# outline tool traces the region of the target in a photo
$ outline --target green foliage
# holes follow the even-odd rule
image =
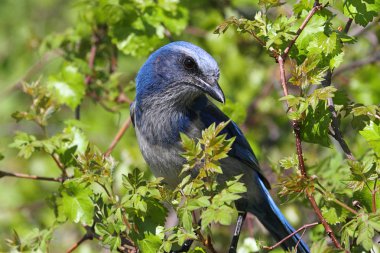
[[[380,249],[374,240],[379,234],[380,187],[378,181],[380,173],[380,146],[378,64],[367,65],[357,70],[364,63],[378,61],[379,28],[373,23],[379,20],[380,5],[378,0],[319,1],[320,5],[300,34],[299,28],[315,5],[314,1],[301,0],[296,3],[273,0],[247,1],[172,1],[168,0],[130,1],[99,0],[95,1],[10,1],[6,0],[0,9],[4,21],[0,25],[0,78],[5,88],[1,94],[0,104],[1,140],[0,159],[1,195],[0,238],[10,238],[0,242],[0,252],[58,252],[69,248],[84,235],[96,242],[82,244],[77,252],[99,252],[103,246],[113,252],[126,252],[128,248],[138,248],[142,252],[167,252],[177,248],[190,238],[197,242],[188,252],[206,252],[210,241],[218,252],[224,252],[230,243],[231,231],[224,226],[235,223],[237,213],[234,204],[247,190],[237,177],[224,181],[219,161],[227,156],[234,139],[226,139],[223,129],[229,122],[206,129],[198,141],[181,134],[186,163],[182,169],[181,182],[176,189],[168,189],[163,178],[154,178],[146,169],[132,130],[128,130],[110,156],[106,151],[126,115],[135,90],[134,78],[140,65],[153,50],[173,40],[188,40],[204,48],[214,56],[221,68],[220,82],[228,99],[222,110],[242,127],[270,182],[278,182],[280,193],[288,202],[283,204],[299,211],[294,226],[299,227],[310,222],[315,213],[306,203],[306,194],[313,194],[322,214],[345,249],[354,253]],[[319,225],[306,231],[303,237],[311,247],[312,252],[337,252],[328,242],[323,226]],[[255,230],[254,239],[243,230],[239,250],[253,253],[270,244],[268,234]],[[288,120],[298,121],[308,178],[301,175]],[[345,139],[356,159],[344,159],[332,125],[332,108]],[[276,61],[272,60],[287,51],[284,68],[290,95],[281,97]],[[38,182],[11,178],[2,170],[42,176],[55,182]],[[164,227],[170,210],[175,210],[178,224]],[[343,30],[349,17],[354,20],[349,34]],[[324,82],[328,71],[333,72],[331,85]],[[276,175],[267,171],[268,166],[277,168]],[[286,102],[290,109],[286,113],[280,101]],[[75,120],[73,110],[80,113]]]
[[[78,184],[72,181],[67,181],[62,185],[63,189],[60,190],[61,197],[56,200],[58,212],[57,221],[64,222],[68,219],[70,221],[77,223],[81,223],[86,225],[90,225],[93,223],[94,207],[93,202],[90,196],[93,194],[90,188],[89,189],[86,185]]]
[[[47,251],[49,247],[49,244],[52,238],[52,235],[54,227],[53,225],[52,227],[48,229],[42,230],[35,229],[29,233],[27,237],[21,239],[16,231],[14,231],[13,238],[11,239],[7,239],[7,242],[11,249],[17,252],[40,252]]]
[[[66,104],[72,109],[74,109],[80,104],[82,99],[85,94],[85,90],[84,77],[78,70],[79,69],[74,66],[67,65],[62,67],[62,71],[56,76],[51,77],[48,84],[48,88],[54,96],[56,101],[57,101],[61,104]]]
[[[362,246],[364,250],[369,251],[373,246],[373,239],[375,232],[380,232],[380,213],[367,214],[369,213],[359,213],[356,217],[343,226],[342,236],[342,240],[346,246],[347,249],[349,249],[350,243],[350,238],[356,238],[356,244]]]
[[[23,83],[22,88],[23,92],[32,97],[32,104],[28,111],[22,112],[17,111],[12,114],[12,117],[18,122],[22,120],[31,120],[35,122],[41,126],[45,126],[48,124],[48,120],[59,108],[58,104],[52,97],[51,93],[48,92],[45,86],[41,85],[39,81],[30,84],[26,83]]]
[[[363,130],[359,132],[366,140],[371,148],[373,148],[377,156],[380,156],[380,126],[375,124],[373,121],[370,121],[370,124],[366,126]]]
[[[376,17],[377,17],[379,12],[380,12],[380,3],[377,1],[367,1],[347,0],[349,1],[344,1],[344,14],[354,19],[356,23],[362,25],[360,26],[365,26],[370,22]]]

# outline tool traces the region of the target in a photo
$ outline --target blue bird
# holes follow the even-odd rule
[[[211,97],[220,102],[224,103],[225,99],[223,92],[218,84],[219,72],[218,64],[208,53],[199,47],[187,42],[180,41],[167,44],[151,54],[138,73],[136,80],[136,97],[134,102],[131,106],[131,115],[140,148],[143,156],[155,176],[162,177],[167,184],[174,188],[181,182],[179,175],[185,160],[181,155],[183,151],[180,136],[181,131],[192,138],[200,138],[202,130],[214,123],[219,124],[230,119],[212,103],[206,95]],[[270,189],[269,183],[262,173],[257,160],[251,148],[239,127],[232,120],[224,130],[228,137],[236,137],[228,156],[220,161],[223,172],[218,179],[223,182],[243,173],[241,180],[247,187],[247,192],[242,199],[236,202],[237,209],[244,214],[239,216],[232,244],[236,247],[241,227],[247,211],[255,215],[277,241],[283,239],[294,231],[272,199],[267,189]],[[308,247],[299,236],[296,234],[282,244],[283,249],[289,249],[297,247],[299,253],[309,252]]]

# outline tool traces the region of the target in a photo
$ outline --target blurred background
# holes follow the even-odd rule
[[[177,34],[170,34],[161,38],[153,47],[157,48],[173,40],[187,40],[203,48],[216,58],[221,70],[220,84],[227,98],[227,103],[221,106],[222,110],[240,125],[249,140],[266,176],[273,185],[272,194],[293,226],[298,227],[317,220],[306,201],[298,200],[288,202],[278,198],[276,184],[283,173],[278,162],[281,158],[292,155],[295,151],[294,137],[283,104],[279,99],[282,95],[277,64],[251,37],[230,30],[223,35],[212,34],[216,27],[225,19],[231,16],[252,18],[260,8],[256,0],[191,1],[185,0],[178,3],[183,9],[184,17],[180,20],[185,28]],[[22,1],[2,0],[0,10],[0,153],[5,157],[0,162],[0,170],[48,176],[59,176],[60,172],[50,157],[36,153],[27,160],[17,156],[18,150],[9,147],[17,131],[24,131],[39,135],[41,130],[31,122],[18,123],[10,116],[16,111],[22,111],[29,107],[32,99],[21,91],[21,83],[47,79],[61,68],[64,60],[59,50],[50,50],[45,41],[47,37],[64,33],[76,27],[78,19],[83,18],[83,9],[77,4],[86,1],[70,0],[34,0]],[[5,239],[13,237],[14,230],[23,238],[36,231],[52,226],[55,216],[47,201],[60,185],[53,183],[5,177],[0,179],[0,252],[9,252]],[[341,99],[366,104],[380,104],[379,66],[380,50],[379,44],[380,28],[376,24],[364,29],[354,23],[349,34],[357,37],[358,43],[347,47],[343,63],[333,79],[333,84],[338,88]],[[129,115],[129,103],[124,103],[114,112],[86,97],[81,105],[81,123],[88,140],[98,146],[100,150],[106,150],[123,122]],[[311,172],[327,178],[334,177],[340,170],[344,158],[337,148],[326,148],[312,144],[304,144],[305,157]],[[125,173],[136,167],[148,171],[138,148],[133,129],[129,128],[112,154],[119,163],[115,177],[116,183],[120,178],[120,174]],[[134,99],[134,77],[149,52],[118,53],[118,66],[114,73],[125,87],[125,101]],[[68,223],[54,231],[50,252],[64,252],[84,233],[79,225]],[[351,121],[343,120],[342,129],[351,148],[358,157],[366,151],[366,146]],[[61,131],[63,119],[74,118],[74,110],[66,106],[52,118],[47,130],[49,134]],[[250,218],[245,226],[243,238],[254,236],[256,240],[270,242],[265,232],[255,219]],[[106,251],[95,242],[86,242],[76,252],[95,252]],[[289,1],[269,15],[287,14],[293,9],[289,7],[294,1]],[[347,18],[338,13],[333,22],[334,28],[344,27]],[[214,235],[219,238],[229,238],[231,228],[221,227]],[[306,240],[320,236],[323,230],[319,225],[308,234]],[[217,245],[220,250],[226,245]]]

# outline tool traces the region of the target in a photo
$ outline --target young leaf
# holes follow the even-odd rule
[[[71,109],[75,110],[75,107],[79,105],[82,99],[85,94],[85,90],[84,75],[80,73],[78,68],[72,65],[66,64],[62,69],[62,71],[57,75],[50,77],[49,84],[48,82],[48,87],[59,103],[68,105]]]
[[[363,130],[359,132],[366,140],[371,148],[373,148],[377,155],[380,156],[380,126],[376,124],[372,121],[370,121],[369,125],[366,126]]]
[[[320,102],[314,111],[310,106],[307,111],[306,118],[302,121],[301,128],[301,136],[304,141],[312,143],[320,144],[329,148],[330,142],[328,134],[329,130],[329,125],[331,121],[330,113],[325,107],[325,102]]]
[[[161,240],[157,235],[149,234],[151,233],[144,233],[144,239],[142,240],[138,240],[137,243],[140,250],[145,253],[155,253],[160,252],[159,250],[161,246],[162,241]]]
[[[66,181],[61,190],[61,197],[57,199],[58,213],[58,220],[63,221],[67,219],[76,223],[80,223],[88,225],[92,225],[93,221],[94,211],[94,205],[92,200],[90,196],[92,196],[92,190],[88,186],[71,181]]]

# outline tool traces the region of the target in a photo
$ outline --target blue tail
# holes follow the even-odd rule
[[[260,207],[260,211],[258,213],[258,209],[255,208],[254,214],[258,217],[260,221],[272,235],[277,241],[279,241],[295,231],[283,215],[271,197],[267,189],[260,178],[258,180],[261,185],[261,189],[263,194],[266,198],[266,203],[262,203]],[[297,253],[309,253],[310,251],[306,243],[302,240],[298,234],[296,234],[281,244],[284,249],[289,250],[297,247]]]

